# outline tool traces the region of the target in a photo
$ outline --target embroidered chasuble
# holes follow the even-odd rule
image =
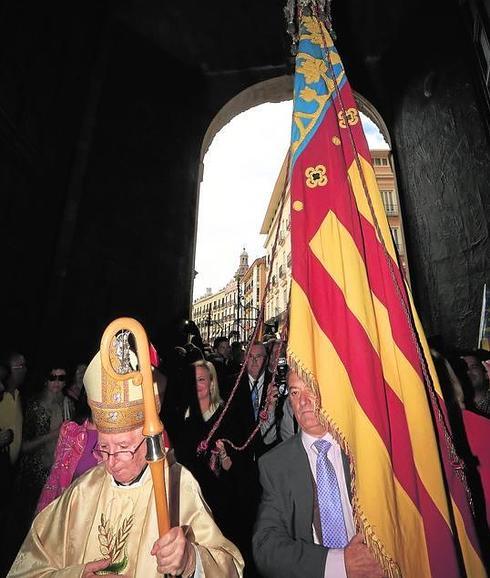
[[[150,470],[144,473],[139,483],[128,487],[116,485],[110,475],[106,473],[104,466],[100,465],[90,470],[71,485],[63,494],[36,517],[29,533],[9,573],[8,577],[47,577],[80,578],[86,563],[104,558],[112,558],[111,572],[115,574],[122,574],[136,578],[162,578],[157,571],[156,557],[150,555],[151,548],[158,537],[157,521]],[[243,560],[237,548],[223,536],[214,522],[196,481],[188,471],[178,464],[173,464],[171,468],[181,468],[180,481],[180,526],[189,526],[187,536],[197,546],[206,578],[230,578],[242,576]],[[168,471],[166,467],[167,491],[169,487]]]

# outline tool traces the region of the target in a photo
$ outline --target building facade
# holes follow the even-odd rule
[[[258,315],[263,297],[266,280],[266,272],[265,257],[258,258],[249,266],[247,253],[244,248],[240,256],[238,269],[225,287],[214,293],[208,288],[205,295],[195,300],[192,307],[192,318],[201,332],[202,339],[211,344],[215,337],[224,335],[232,340],[246,341],[251,337]]]
[[[265,321],[269,324],[278,323],[279,327],[284,321],[288,306],[291,278],[291,246],[290,223],[290,189],[286,182],[287,178],[287,157],[286,157],[273,190],[262,225],[260,233],[266,235],[264,247],[266,255],[266,274],[271,270],[271,277],[269,289],[266,298]],[[399,255],[401,266],[409,283],[409,276],[401,214],[395,175],[393,168],[391,150],[371,150],[374,171],[385,209],[393,239]]]
[[[241,312],[241,324],[243,328],[243,338],[246,342],[250,338],[254,330],[256,322],[258,318],[262,302],[266,283],[266,257],[262,256],[254,260],[246,272],[241,281],[241,294],[243,297],[243,308]]]
[[[225,292],[225,287],[217,292],[213,293],[211,288],[207,288],[205,295],[195,300],[192,307],[192,318],[200,331],[203,341],[210,343],[216,336],[224,334],[224,319],[226,315]]]
[[[291,247],[290,224],[290,189],[286,182],[288,166],[286,157],[273,190],[260,232],[267,236],[264,245],[266,256],[266,272],[271,271],[270,283],[266,298],[265,311],[265,319],[266,323],[282,322],[289,303],[289,295],[291,279]],[[280,202],[284,197],[284,203]]]
[[[383,202],[390,229],[399,257],[401,266],[409,283],[409,272],[407,263],[403,227],[395,175],[393,167],[391,150],[377,150],[371,150],[374,171]]]

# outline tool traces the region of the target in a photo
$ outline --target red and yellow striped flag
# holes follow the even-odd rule
[[[401,275],[358,110],[338,54],[325,27],[316,18],[302,16],[296,67],[290,174],[291,192],[292,276],[289,361],[321,397],[322,412],[330,428],[351,459],[353,478],[353,507],[356,523],[389,576],[408,578],[430,578],[482,577],[486,575],[478,549],[473,521],[461,477],[457,476],[451,461],[445,426],[445,409],[430,354],[408,290]]]

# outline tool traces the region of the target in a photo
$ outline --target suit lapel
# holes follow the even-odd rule
[[[259,413],[265,406],[265,405],[267,397],[267,391],[269,383],[271,380],[271,375],[267,369],[264,374],[264,380],[261,395],[259,407]]]
[[[256,420],[255,418],[254,409],[252,400],[250,383],[249,376],[248,372],[244,372],[244,381],[247,387],[243,390],[248,392],[248,397],[247,395],[249,401],[248,405],[250,409],[250,413],[252,420],[252,422],[257,423],[259,419],[258,415]],[[259,402],[259,413],[265,406],[266,401],[267,397],[267,391],[268,385],[271,379],[271,375],[267,369],[264,375],[264,380],[262,388],[261,395]]]
[[[251,391],[249,378],[249,374],[245,371],[241,379],[241,387],[242,395],[241,395],[243,402],[239,403],[245,408],[246,407],[248,408],[247,412],[249,417],[250,425],[255,424],[254,410],[251,395]],[[239,405],[237,402],[237,406]]]
[[[290,474],[290,485],[294,502],[294,529],[296,533],[296,539],[302,539],[308,541],[312,541],[312,532],[314,501],[313,490],[313,480],[307,455],[304,449],[301,439],[300,433],[293,438]]]

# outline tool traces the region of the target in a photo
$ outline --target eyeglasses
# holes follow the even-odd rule
[[[66,375],[64,374],[51,374],[50,376],[49,374],[48,380],[52,382],[54,381],[58,381],[63,382],[66,380]]]
[[[100,462],[104,462],[109,460],[110,456],[118,459],[123,462],[128,462],[134,459],[134,456],[145,440],[145,437],[142,440],[134,450],[123,450],[112,453],[100,449],[96,447],[92,450],[92,455]]]
[[[258,355],[251,355],[249,356],[249,360],[254,361],[260,361],[260,360],[265,358],[265,355],[261,354],[256,354]]]

